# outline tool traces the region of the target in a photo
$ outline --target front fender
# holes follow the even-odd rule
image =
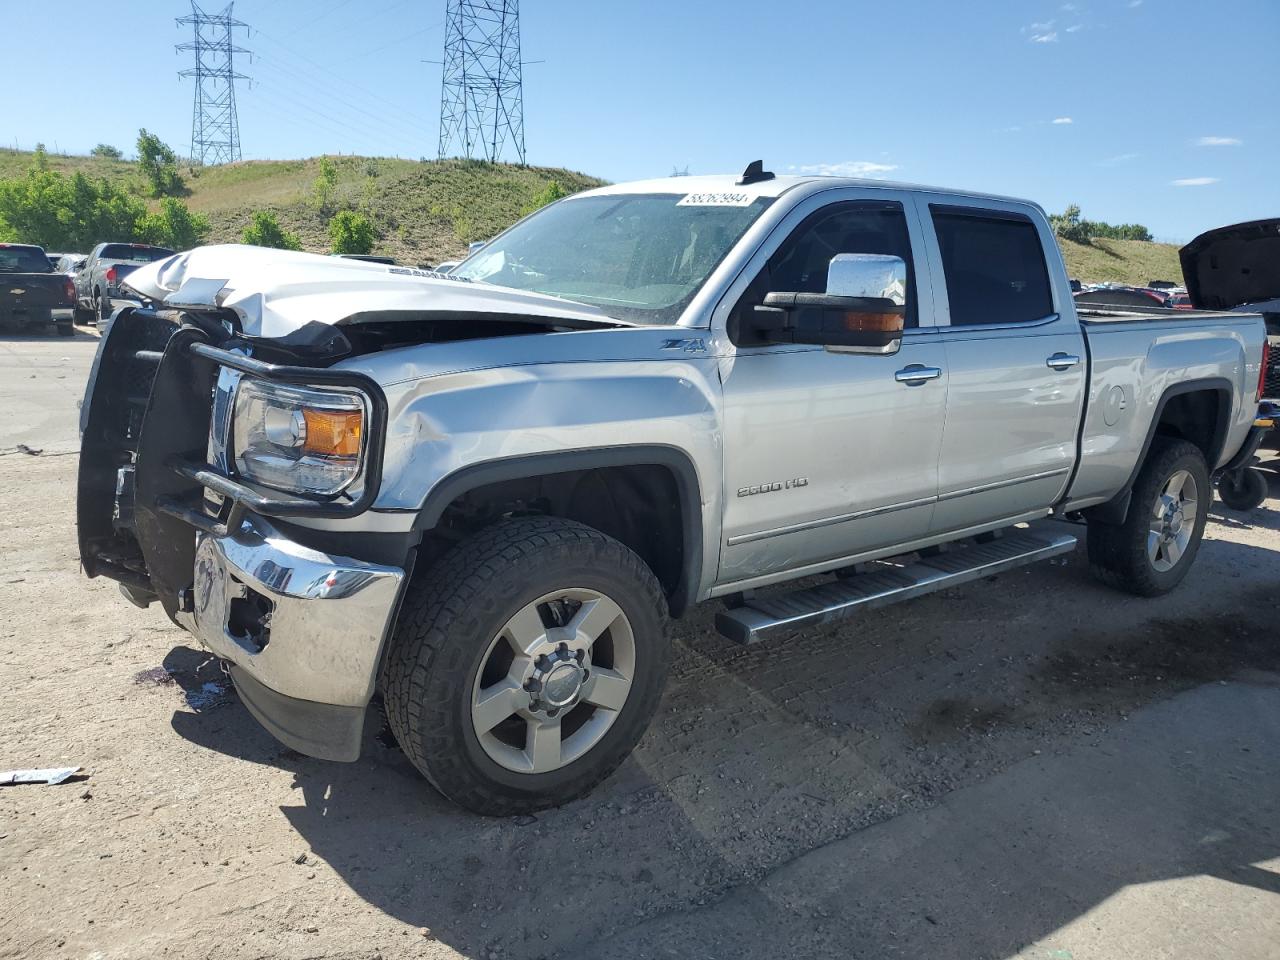
[[[685,584],[690,599],[698,599],[705,590],[704,573],[717,569],[721,509],[719,387],[713,358],[670,359],[539,364],[446,374],[386,388],[390,413],[381,491],[375,510],[414,512],[418,530],[433,527],[448,504],[468,491],[493,482],[610,466],[654,464],[669,468],[680,486],[690,572]]]

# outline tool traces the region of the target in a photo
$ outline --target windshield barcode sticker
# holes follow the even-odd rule
[[[754,198],[750,195],[745,193],[723,192],[713,192],[709,193],[694,193],[688,194],[678,201],[677,206],[733,206],[744,207],[750,205]]]

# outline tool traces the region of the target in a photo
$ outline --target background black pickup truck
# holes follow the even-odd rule
[[[24,330],[33,327],[56,328],[60,336],[72,336],[74,331],[71,321],[54,319],[54,310],[70,307],[74,299],[74,287],[70,277],[54,271],[42,248],[37,246],[0,243],[0,327],[16,326]]]

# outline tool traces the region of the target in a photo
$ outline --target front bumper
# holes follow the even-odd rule
[[[261,517],[250,515],[236,533],[222,536],[201,534],[196,547],[193,587],[177,618],[215,654],[231,664],[231,674],[247,707],[264,726],[287,746],[324,759],[353,760],[358,756],[365,709],[373,693],[381,649],[392,624],[405,577],[405,570],[323,553],[290,541]]]

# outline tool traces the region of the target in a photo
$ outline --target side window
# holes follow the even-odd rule
[[[771,292],[825,293],[829,263],[836,254],[860,253],[894,255],[903,259],[907,268],[906,327],[919,326],[914,268],[906,219],[901,203],[875,201],[853,201],[834,204],[813,214],[795,228],[749,287],[734,314],[762,302],[765,295]]]
[[[1047,268],[1040,239],[1034,224],[1027,218],[995,212],[932,207],[932,218],[940,249],[949,302],[952,325],[1001,324],[1028,322],[1042,319],[1054,312]]]

